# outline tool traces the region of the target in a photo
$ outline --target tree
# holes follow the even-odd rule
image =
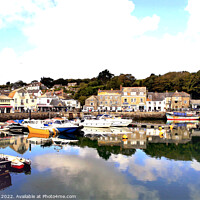
[[[111,74],[107,69],[99,73],[98,77],[97,78],[97,79],[102,81],[104,84],[111,79],[111,78],[115,75]]]
[[[42,77],[40,82],[44,84],[46,87],[50,88],[54,85],[53,80],[52,78],[48,77]]]

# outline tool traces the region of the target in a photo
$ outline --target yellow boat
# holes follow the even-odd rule
[[[34,128],[30,126],[27,126],[29,131],[29,134],[35,133],[33,134],[38,134],[41,135],[39,134],[46,135],[50,136],[52,133],[48,128]]]

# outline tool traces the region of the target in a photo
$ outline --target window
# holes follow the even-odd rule
[[[131,92],[131,95],[136,95],[136,92]]]
[[[127,92],[124,92],[124,95],[127,95]]]
[[[15,98],[15,103],[17,103],[17,98]]]
[[[124,102],[127,103],[127,99],[124,99]]]
[[[144,95],[144,92],[140,92],[140,95]]]
[[[51,100],[47,99],[47,103],[50,103],[50,101]]]
[[[184,103],[185,104],[188,102],[185,100]]]
[[[140,102],[143,102],[143,98],[140,98]]]
[[[26,103],[28,104],[28,99],[26,99]]]
[[[93,106],[93,102],[91,102],[91,106]]]

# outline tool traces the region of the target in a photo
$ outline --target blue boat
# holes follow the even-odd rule
[[[73,124],[67,120],[56,120],[56,121],[52,123],[52,126],[55,128],[60,132],[58,133],[71,133],[75,132],[80,129],[80,127],[76,125]]]

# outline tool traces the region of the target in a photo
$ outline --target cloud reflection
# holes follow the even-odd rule
[[[49,154],[39,156],[35,157],[34,161],[34,165],[40,173],[46,173],[49,169],[51,173],[50,178],[46,177],[46,182],[52,183],[50,193],[63,193],[63,191],[71,193],[78,195],[78,198],[85,199],[140,199],[142,195],[142,199],[159,199],[157,191],[148,190],[144,186],[132,185],[128,182],[124,175],[114,168],[114,164],[107,162],[102,159],[98,159],[91,156],[85,156],[87,154],[83,153],[83,157],[75,155]],[[45,189],[45,187],[40,188],[43,193],[49,193],[49,189]],[[87,151],[91,151],[88,148]],[[89,153],[91,155],[94,153]],[[54,180],[51,179],[54,177]]]
[[[172,161],[161,159],[151,158],[144,155],[139,154],[141,163],[137,163],[137,159],[138,155],[137,152],[135,155],[130,158],[130,157],[125,156],[118,154],[120,155],[112,155],[109,160],[110,162],[114,162],[119,164],[118,170],[126,170],[136,178],[137,180],[142,181],[155,181],[159,178],[161,178],[165,179],[169,182],[177,181],[183,174],[183,172],[179,169],[184,165],[180,162]]]

